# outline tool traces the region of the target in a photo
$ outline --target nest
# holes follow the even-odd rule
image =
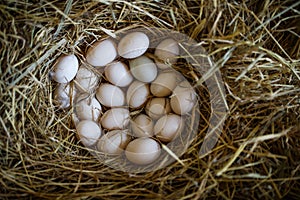
[[[300,116],[300,35],[300,2],[291,0],[265,1],[164,1],[75,1],[69,0],[65,2],[49,1],[26,2],[10,1],[0,3],[1,75],[0,162],[0,199],[27,199],[31,198],[46,199],[91,199],[95,198],[104,199],[229,199],[276,199],[281,198],[300,199]],[[214,62],[210,70],[203,74],[191,67],[182,67],[178,66],[178,70],[198,86],[197,91],[202,103],[199,109],[200,118],[197,136],[189,146],[184,154],[168,166],[153,172],[131,174],[113,169],[101,163],[78,141],[72,118],[73,109],[59,110],[53,101],[53,92],[55,85],[49,77],[49,71],[60,54],[74,52],[82,63],[89,44],[108,36],[114,36],[115,32],[122,29],[129,29],[137,26],[152,27],[174,30],[187,35],[204,47]],[[222,78],[224,93],[221,97],[224,107],[224,118],[219,118],[219,112],[215,116],[223,125],[212,130],[211,96],[215,93],[202,86],[207,79],[217,73]],[[207,134],[219,132],[211,151],[200,151]]]

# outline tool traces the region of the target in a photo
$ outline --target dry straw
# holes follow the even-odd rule
[[[293,0],[247,0],[236,1],[214,0],[184,1],[180,0],[164,1],[116,1],[111,0],[85,1],[10,1],[0,2],[1,79],[0,84],[1,95],[0,142],[0,199],[91,199],[95,197],[102,199],[242,199],[300,199],[300,194],[300,52],[300,2]],[[60,111],[54,105],[52,95],[55,85],[49,78],[48,73],[59,54],[73,52],[83,61],[88,44],[109,35],[115,38],[115,31],[124,28],[128,29],[136,26],[157,27],[175,30],[188,35],[204,46],[215,63],[215,68],[221,71],[226,91],[225,97],[228,107],[227,117],[217,145],[205,156],[199,157],[198,153],[208,127],[207,110],[202,111],[203,122],[197,137],[180,160],[161,170],[144,174],[129,174],[114,170],[100,163],[78,142],[71,118],[72,110]],[[198,94],[205,97],[207,91]]]

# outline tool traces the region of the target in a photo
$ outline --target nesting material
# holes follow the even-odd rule
[[[1,100],[0,107],[0,153],[0,199],[198,199],[299,199],[299,159],[300,155],[299,98],[299,60],[300,56],[299,33],[299,1],[291,0],[205,1],[192,0],[186,1],[48,1],[40,3],[28,1],[5,0],[0,2],[0,44],[1,48],[0,61],[1,66],[0,87]],[[53,71],[59,56],[71,54],[76,56],[80,66],[84,66],[99,75],[104,71],[105,66],[94,67],[86,62],[86,52],[95,42],[110,37],[116,44],[119,39],[118,31],[128,30],[141,26],[146,28],[157,27],[180,32],[197,41],[196,50],[201,45],[206,49],[211,62],[192,66],[186,63],[177,55],[177,63],[173,67],[187,78],[195,90],[200,101],[200,108],[191,112],[191,116],[197,113],[201,115],[196,137],[182,156],[178,157],[174,163],[154,172],[150,171],[138,174],[123,172],[100,162],[81,142],[72,119],[75,103],[72,95],[82,93],[76,83],[76,78],[69,82],[70,90],[65,97],[67,106],[63,109],[54,96],[57,87],[66,88],[65,83],[59,84],[50,77],[48,72]],[[216,144],[206,155],[199,156],[199,151],[208,132],[211,116],[218,124],[223,120],[217,115],[212,115],[210,98],[214,93],[208,89],[203,81],[212,76],[215,70],[219,71],[226,90],[221,100],[227,104],[225,120],[223,126],[216,126],[214,131],[221,131]],[[196,58],[206,53],[188,51],[189,57]],[[212,66],[212,70],[207,73],[198,73],[205,66]],[[168,60],[154,60],[168,66],[173,66]],[[165,39],[157,35],[155,46]],[[160,155],[167,151],[167,146],[160,145],[161,150]],[[99,139],[109,132],[103,128]],[[85,91],[92,98],[96,91]],[[146,55],[152,60],[155,50]],[[103,106],[101,117],[108,109]],[[185,125],[191,124],[191,120],[184,120]],[[214,82],[216,87],[221,86],[221,82]],[[117,86],[124,88],[129,86],[133,81],[125,86]],[[100,79],[105,83],[111,80]],[[122,62],[125,58],[115,59]],[[149,94],[153,93],[150,86]]]

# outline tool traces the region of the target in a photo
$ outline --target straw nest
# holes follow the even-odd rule
[[[116,199],[233,199],[276,199],[280,198],[299,199],[300,195],[300,69],[299,57],[300,53],[300,2],[295,0],[231,1],[220,0],[208,1],[117,1],[113,0],[85,1],[27,1],[21,2],[12,0],[0,2],[1,77],[0,160],[0,199],[26,199],[30,198],[47,199]],[[199,157],[199,151],[209,125],[206,110],[201,117],[202,123],[195,139],[180,160],[158,171],[139,174],[130,174],[118,171],[100,163],[77,139],[71,116],[72,109],[62,111],[57,109],[52,99],[54,84],[49,78],[49,72],[58,56],[63,53],[73,52],[83,61],[87,45],[91,42],[113,34],[118,30],[137,26],[156,27],[179,31],[194,39],[203,46],[215,62],[214,69],[220,70],[224,83],[225,92],[226,118],[219,138],[213,150]],[[186,75],[190,72],[189,68],[181,69]],[[212,76],[212,71],[204,76]],[[199,92],[199,96],[209,94]]]

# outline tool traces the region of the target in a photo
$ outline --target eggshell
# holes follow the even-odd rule
[[[97,149],[102,152],[109,154],[113,154],[117,155],[121,154],[126,147],[129,142],[131,141],[131,137],[127,130],[115,130],[108,132],[100,138],[98,142],[97,143]]]
[[[63,55],[59,57],[54,69],[50,74],[53,80],[54,79],[56,82],[61,83],[67,83],[74,79],[77,73],[79,65],[77,57],[75,55],[71,54],[72,55]]]
[[[149,46],[149,40],[148,36],[144,33],[140,32],[131,32],[123,37],[120,41],[118,45],[118,52],[121,57],[129,59],[135,58],[144,54]]]
[[[151,84],[150,86],[150,90],[153,95],[159,97],[165,97],[170,95],[176,86],[177,82],[177,74],[173,72],[161,72],[157,77]]]
[[[132,141],[128,144],[126,149],[125,152],[127,159],[133,163],[140,165],[146,165],[151,163],[158,159],[159,155],[160,157],[161,149],[159,143],[154,140],[150,138],[142,137],[144,138],[138,138]]]
[[[151,98],[153,99],[149,100],[146,106],[145,110],[147,115],[149,115],[151,118],[156,120],[157,119],[166,114],[170,113],[171,109],[169,99],[165,98]]]
[[[125,101],[125,95],[123,91],[118,87],[111,84],[105,83],[99,86],[96,92],[96,96],[100,103],[105,106],[110,107],[116,107],[124,105]]]
[[[78,123],[76,127],[78,135],[79,135],[81,141],[84,145],[88,147],[94,145],[97,141],[98,139],[101,135],[101,127],[98,126],[94,121],[84,120]]]
[[[184,115],[191,111],[194,106],[195,106],[196,100],[196,94],[194,90],[190,84],[186,81],[182,81],[174,90],[170,101],[172,110],[177,114],[182,115]]]
[[[140,114],[134,118],[135,119],[131,121],[131,127],[133,132],[136,137],[149,137],[153,136],[153,132],[154,124],[153,120],[148,116],[144,114]]]
[[[182,130],[183,124],[182,118],[180,116],[173,114],[169,114],[160,118],[156,123],[154,127],[154,132],[158,139],[164,142],[169,142],[176,138],[176,136],[178,136]]]
[[[76,114],[79,120],[86,120],[97,121],[101,113],[102,108],[100,104],[96,98],[88,95],[89,94],[82,94],[76,98],[75,111]]]
[[[133,76],[139,81],[148,83],[152,81],[156,78],[157,74],[157,68],[154,62],[149,58],[145,56],[141,56],[139,57],[129,61],[130,70]]]
[[[86,54],[86,61],[90,64],[95,67],[102,67],[108,64],[114,60],[117,56],[116,44],[110,39],[106,39],[101,41],[96,42],[90,47],[89,48]]]
[[[118,129],[123,129],[128,125],[130,116],[129,114],[129,110],[125,108],[113,108],[111,109],[106,111],[103,115],[101,119],[101,123],[103,127],[109,130]]]
[[[93,91],[97,85],[99,80],[99,79],[98,75],[94,73],[94,72],[89,69],[85,67],[81,66],[78,71],[74,81],[76,86],[76,88],[82,92],[86,92],[89,93]]]
[[[70,107],[71,104],[74,97],[76,93],[76,91],[73,87],[73,89],[71,89],[70,84],[66,83],[68,84],[61,83],[60,85],[59,83],[55,89],[54,94],[55,103],[59,106],[60,109],[65,109],[69,107]]]
[[[108,80],[108,81],[117,86],[121,87],[125,87],[129,85],[133,80],[133,78],[126,64],[122,62],[113,62],[106,66],[105,71],[105,75]]]
[[[149,95],[150,95],[149,85],[139,81],[134,81],[128,88],[126,96],[127,104],[132,108],[138,108],[142,106],[147,100]]]
[[[177,59],[176,56],[180,55],[179,54],[179,46],[177,42],[173,39],[169,38],[160,42],[156,48],[154,53],[159,59],[163,61],[164,62],[156,62],[157,66],[162,69],[165,69],[171,66],[168,65],[163,63],[166,62],[172,64],[176,63]]]

